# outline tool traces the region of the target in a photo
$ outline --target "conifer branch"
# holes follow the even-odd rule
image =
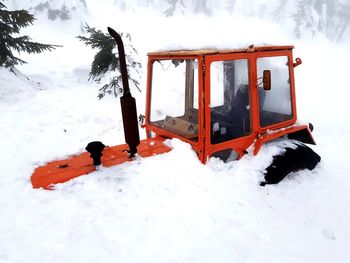
[[[21,29],[26,27],[32,25],[35,19],[33,15],[26,10],[20,10],[10,11],[6,10],[7,8],[4,4],[0,3],[0,66],[12,69],[16,65],[27,63],[25,61],[13,55],[12,50],[18,53],[24,52],[29,53],[40,53],[44,51],[50,51],[60,46],[49,44],[44,44],[36,42],[32,42],[29,36],[22,36],[14,37],[13,34],[19,34]]]
[[[107,94],[114,94],[116,97],[123,92],[121,84],[121,77],[120,72],[119,57],[114,53],[115,43],[114,39],[109,35],[86,24],[84,30],[88,36],[78,36],[76,37],[86,45],[98,50],[94,57],[89,74],[89,80],[93,80],[98,83],[105,82],[99,90],[98,98],[103,98]],[[137,56],[137,51],[130,43],[128,46],[131,52],[126,57],[128,69],[133,69],[138,75],[141,68],[141,63],[135,61],[135,56]],[[139,82],[128,74],[129,79],[140,92]],[[127,33],[126,38],[128,42],[131,42],[131,37]],[[110,77],[108,76],[112,73],[114,76]]]

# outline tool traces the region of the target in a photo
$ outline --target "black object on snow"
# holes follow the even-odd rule
[[[102,142],[98,141],[94,141],[89,143],[88,144],[85,149],[90,153],[90,156],[93,160],[93,165],[96,166],[101,165],[101,158],[103,154],[102,153],[102,152],[105,147],[105,146]]]
[[[304,144],[298,143],[295,149],[290,148],[286,148],[284,155],[278,155],[273,157],[273,161],[271,165],[266,168],[265,178],[265,182],[261,182],[260,185],[263,186],[267,184],[277,184],[283,179],[290,173],[298,170],[305,169],[312,170],[320,162],[321,158],[318,154]]]

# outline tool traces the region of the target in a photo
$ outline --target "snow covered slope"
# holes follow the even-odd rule
[[[112,26],[118,30],[131,32],[135,45],[143,56],[147,51],[165,48],[240,45],[265,42],[296,45],[295,54],[303,59],[303,64],[296,69],[296,77],[299,120],[312,122],[315,127],[314,136],[318,144],[314,149],[324,158],[315,170],[297,172],[277,185],[261,187],[262,171],[271,161],[271,154],[280,151],[278,142],[265,146],[257,157],[247,154],[242,160],[226,164],[212,159],[206,167],[200,163],[188,145],[176,140],[170,142],[174,150],[166,154],[102,170],[58,186],[55,191],[32,190],[29,178],[35,167],[48,161],[82,151],[88,142],[98,139],[109,145],[122,144],[123,138],[119,100],[109,97],[97,100],[97,85],[87,81],[90,62],[95,54],[74,37],[81,32],[79,28],[69,28],[70,21],[51,22],[42,16],[34,26],[26,31],[35,40],[64,45],[55,51],[34,56],[22,55],[29,64],[18,68],[17,77],[5,70],[0,69],[0,212],[0,263],[75,262],[201,262],[327,262],[345,263],[350,261],[350,187],[348,153],[350,146],[350,132],[348,98],[350,94],[347,74],[350,49],[347,44],[333,44],[321,36],[312,39],[294,40],[291,33],[275,24],[253,18],[243,18],[192,16],[163,18],[150,11],[122,12],[110,8],[111,1],[102,1],[98,4],[91,1],[86,4],[96,9],[87,16],[89,24],[101,28]],[[137,99],[139,113],[143,112],[145,88],[142,93],[133,92]],[[229,23],[235,25],[233,34],[227,34],[223,25]],[[206,30],[198,30],[200,25],[206,25]]]

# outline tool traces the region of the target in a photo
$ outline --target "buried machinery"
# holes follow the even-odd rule
[[[128,84],[128,79],[123,42],[119,34],[112,29],[107,29],[116,42],[118,47],[123,88],[123,96],[120,98],[126,144],[108,147],[99,142],[90,142],[86,148],[87,151],[64,160],[54,161],[36,169],[31,177],[33,187],[50,189],[54,184],[61,183],[96,170],[97,165],[111,166],[134,160],[135,154],[146,157],[167,152],[172,150],[163,143],[166,139],[177,138],[190,144],[201,162],[205,164],[209,157],[216,157],[226,161],[236,160],[242,157],[253,144],[253,154],[257,155],[263,144],[282,137],[293,142],[281,155],[275,156],[271,165],[266,169],[265,180],[261,185],[277,183],[291,172],[301,169],[313,169],[321,159],[317,154],[303,143],[316,144],[311,134],[312,125],[297,125],[294,73],[294,68],[302,63],[298,57],[293,63],[292,46],[251,46],[246,49],[218,50],[189,50],[153,52],[148,54],[148,65],[145,122],[140,125],[146,130],[147,139],[140,140],[139,135],[135,100],[131,95]]]

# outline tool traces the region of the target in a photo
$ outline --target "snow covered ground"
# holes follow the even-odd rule
[[[302,58],[303,64],[296,69],[299,120],[312,122],[315,127],[314,136],[318,144],[314,148],[323,158],[315,170],[297,172],[277,185],[262,187],[258,185],[262,178],[262,170],[271,160],[271,154],[278,151],[278,142],[265,146],[256,158],[249,154],[239,161],[226,164],[214,159],[204,166],[200,163],[188,145],[176,140],[171,142],[174,150],[166,154],[102,170],[57,186],[56,191],[32,190],[29,178],[36,166],[83,150],[87,143],[97,139],[109,145],[123,144],[123,138],[119,100],[109,97],[97,100],[97,84],[87,81],[89,68],[94,52],[77,40],[75,36],[81,33],[75,23],[71,28],[68,20],[57,25],[49,21],[41,20],[27,31],[35,40],[65,45],[55,51],[35,56],[22,55],[30,63],[19,68],[16,76],[0,68],[0,212],[0,263],[63,262],[238,262],[350,262],[350,188],[348,152],[350,145],[348,61],[350,57],[349,43],[334,44],[319,36],[312,39],[297,40],[277,25],[255,19],[220,17],[207,18],[203,16],[160,18],[148,13],[138,13],[137,17],[145,23],[130,23],[133,13],[99,15],[101,10],[94,9],[95,13],[90,15],[90,25],[102,28],[110,26],[131,32],[135,45],[143,57],[147,51],[170,47],[182,47],[243,45],[264,42],[295,45],[295,55]],[[142,93],[134,92],[141,113],[144,108],[145,84]],[[238,22],[233,34],[225,34],[223,22]],[[205,29],[197,31],[199,25],[206,25]]]

